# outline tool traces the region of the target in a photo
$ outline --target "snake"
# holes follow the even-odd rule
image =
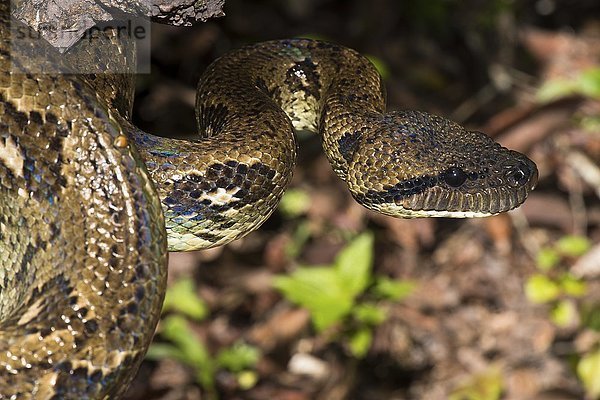
[[[393,217],[484,217],[510,210],[522,204],[537,182],[537,166],[523,154],[505,148],[483,133],[467,129],[450,120],[421,111],[386,111],[384,81],[369,60],[354,50],[319,40],[287,39],[254,44],[230,52],[212,63],[199,80],[196,105],[199,138],[189,141],[147,134],[130,122],[134,75],[130,74],[73,74],[32,72],[30,66],[78,64],[85,56],[64,57],[43,40],[34,40],[27,50],[11,45],[11,27],[33,32],[10,17],[5,1],[0,6],[0,399],[120,399],[138,370],[156,328],[166,287],[168,251],[198,250],[223,245],[257,228],[272,214],[289,183],[296,160],[295,132],[307,130],[318,134],[333,169],[360,205]]]

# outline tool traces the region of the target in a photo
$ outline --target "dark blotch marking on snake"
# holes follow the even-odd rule
[[[370,190],[363,194],[358,200],[366,200],[375,201],[383,203],[392,203],[401,201],[403,199],[416,194],[422,193],[428,189],[437,186],[444,186],[448,188],[457,188],[470,181],[474,181],[480,179],[485,179],[486,175],[483,171],[465,173],[461,168],[454,166],[434,176],[423,176],[400,182],[395,185],[386,187],[381,191]]]
[[[39,245],[35,245],[28,243],[26,248],[22,255],[20,262],[19,268],[14,268],[15,279],[21,281],[27,277],[27,272],[30,266],[32,260],[38,252],[46,250],[48,243],[40,239],[39,235],[35,235]],[[32,236],[34,235],[32,232]]]
[[[358,142],[361,137],[361,132],[357,131],[353,132],[347,132],[338,140],[339,150],[341,154],[348,163],[350,163],[353,155],[357,147]]]
[[[285,80],[286,85],[292,93],[300,91],[305,92],[309,96],[319,100],[321,87],[320,78],[319,74],[317,70],[317,65],[313,62],[311,58],[306,58],[302,61],[296,62],[293,66],[288,69],[286,73]]]
[[[438,177],[434,176],[423,176],[421,177],[401,182],[395,185],[387,187],[381,191],[370,190],[359,196],[358,201],[371,201],[381,203],[393,203],[409,196],[424,192],[426,190],[438,184]]]
[[[181,180],[173,182],[172,189],[162,202],[172,211],[183,216],[197,214],[190,219],[201,221],[207,219],[224,224],[234,224],[222,214],[229,209],[240,209],[247,205],[254,204],[257,200],[265,198],[274,190],[275,186],[272,179],[277,172],[261,162],[249,165],[232,160],[222,163],[215,163],[206,169],[206,178],[194,173],[184,176]],[[235,200],[225,204],[215,204],[209,198],[217,193],[220,188],[232,192],[232,196]]]
[[[32,196],[39,201],[48,201],[53,204],[55,196],[56,188],[52,186],[57,184],[62,187],[66,187],[66,179],[62,174],[61,170],[63,162],[62,154],[63,138],[67,136],[66,127],[63,127],[59,124],[54,123],[59,119],[53,114],[49,112],[46,115],[46,120],[52,127],[52,135],[48,135],[48,142],[47,146],[44,150],[47,158],[49,150],[56,157],[51,164],[48,159],[39,159],[34,156],[42,149],[35,149],[31,152],[19,144],[20,142],[18,138],[11,136],[12,141],[18,145],[20,151],[20,155],[23,160],[23,167],[22,174],[27,185],[27,189]],[[4,106],[4,119],[12,119],[15,123],[23,124],[33,131],[40,131],[51,127],[45,124],[40,112],[32,111],[28,113],[18,111],[11,102],[5,101],[4,97],[0,97]],[[14,172],[8,168],[9,173]]]

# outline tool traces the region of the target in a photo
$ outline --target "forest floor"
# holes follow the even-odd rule
[[[153,25],[152,74],[140,77],[135,112],[136,122],[150,133],[188,135],[196,131],[193,111],[196,81],[209,63],[227,50],[252,42],[305,34],[341,43],[370,56],[384,73],[390,109],[421,109],[448,117],[491,136],[505,146],[523,152],[536,162],[540,174],[538,186],[521,208],[492,218],[464,220],[430,219],[401,220],[378,215],[359,206],[332,171],[315,136],[299,137],[299,160],[291,187],[280,207],[259,230],[227,246],[202,252],[170,254],[168,305],[150,353],[128,393],[127,399],[281,399],[374,399],[600,399],[600,4],[596,1],[432,1],[428,2],[301,0],[283,2],[227,0],[224,17],[188,29]],[[357,277],[356,288],[331,273],[345,268]]]

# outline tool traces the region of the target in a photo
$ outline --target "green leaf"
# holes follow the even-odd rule
[[[564,255],[572,257],[576,257],[580,256],[584,254],[591,248],[591,244],[588,238],[582,236],[572,235],[562,237],[556,244],[556,247],[558,251]]]
[[[197,338],[195,334],[190,328],[187,320],[183,317],[179,315],[172,315],[165,318],[161,323],[160,335],[174,344],[172,345],[180,351],[176,352],[168,348],[164,345],[156,347],[152,352],[156,355],[166,355],[170,352],[178,360],[193,367],[196,371],[196,381],[210,392],[214,389],[214,382],[215,366],[208,350],[202,342]]]
[[[492,367],[483,373],[474,375],[464,384],[460,386],[449,395],[449,400],[498,400],[501,396],[503,388],[503,378],[500,368],[496,367]]]
[[[587,286],[585,282],[576,278],[571,273],[566,273],[560,278],[559,283],[562,290],[565,294],[575,297],[580,297],[584,296],[587,292]]]
[[[226,369],[229,371],[237,373],[250,368],[254,367],[260,358],[261,355],[259,349],[253,346],[241,342],[220,351],[216,358],[217,364],[221,367]]]
[[[595,351],[587,354],[582,357],[577,366],[577,373],[583,384],[589,397],[592,398],[600,398],[600,349],[596,349]]]
[[[365,233],[358,236],[345,247],[337,256],[335,262],[335,267],[338,274],[345,289],[352,298],[363,292],[368,285],[371,279],[371,271],[373,260],[373,235],[370,233]]]
[[[308,241],[312,233],[311,228],[309,222],[304,220],[300,222],[295,230],[291,241],[287,244],[285,248],[285,252],[289,259],[293,259],[297,257],[300,253],[304,244]]]
[[[333,267],[301,267],[288,276],[280,276],[275,278],[274,285],[289,300],[308,309],[311,313],[313,323],[316,330],[320,332],[339,322],[349,314],[354,304],[355,297],[363,292],[371,280],[371,271],[373,255],[373,235],[368,233],[359,236],[349,243],[337,256]]]
[[[600,115],[596,115],[592,115],[582,116],[579,121],[578,125],[587,133],[594,135],[600,130]]]
[[[288,300],[306,308],[310,311],[315,329],[320,332],[341,321],[351,310],[353,303],[353,297],[347,289],[342,284],[338,272],[330,267],[315,267],[309,268],[305,267],[296,269],[290,276],[279,276],[274,279],[274,285]]]
[[[583,325],[597,332],[600,332],[600,304],[585,304],[581,307],[582,321]]]
[[[536,263],[539,269],[543,271],[548,271],[556,266],[560,261],[560,256],[557,251],[552,248],[542,248],[537,255]]]
[[[367,325],[371,326],[375,326],[380,324],[386,320],[387,314],[385,310],[375,304],[367,303],[363,303],[355,306],[353,312],[354,317],[360,322]]]
[[[259,376],[256,371],[250,370],[246,370],[238,373],[237,376],[237,381],[239,386],[241,390],[246,390],[250,389],[254,387],[258,381]]]
[[[311,199],[307,192],[303,190],[299,189],[288,189],[284,194],[281,200],[279,205],[279,209],[286,217],[291,218],[297,217],[306,213],[309,208],[311,203]]]
[[[561,291],[559,285],[544,275],[536,274],[529,278],[526,284],[525,291],[527,296],[532,302],[539,303],[545,303],[556,299],[560,295]]]
[[[578,319],[578,312],[575,306],[572,301],[562,300],[557,303],[553,309],[551,313],[551,319],[557,326],[562,327],[567,327],[575,323]]]
[[[367,353],[371,345],[372,341],[372,330],[369,328],[364,328],[357,331],[350,337],[349,342],[349,346],[350,350],[354,357],[359,358],[363,358]]]
[[[577,82],[573,80],[561,79],[554,79],[546,82],[538,89],[536,96],[538,100],[543,103],[553,101],[565,97],[572,95],[577,92],[578,86]]]
[[[401,300],[409,296],[414,291],[417,286],[415,282],[404,280],[394,280],[387,277],[378,277],[373,289],[375,294],[379,297],[395,301]]]
[[[326,35],[324,35],[320,33],[304,33],[302,34],[294,36],[297,38],[304,38],[323,41],[334,42],[334,39]]]
[[[366,57],[373,65],[377,70],[381,76],[384,80],[387,80],[391,75],[388,65],[381,58],[371,55],[366,55]]]
[[[585,71],[581,73],[578,80],[578,84],[581,94],[594,98],[600,98],[600,68],[593,68]]]
[[[204,319],[208,314],[208,309],[202,299],[197,295],[194,282],[190,279],[181,279],[170,287],[167,291],[163,306],[163,311],[174,311],[179,312],[190,317],[190,318],[198,321]]]
[[[161,336],[170,341],[180,349],[185,356],[185,361],[189,364],[198,367],[205,367],[212,362],[208,351],[204,345],[190,328],[188,322],[184,317],[177,315],[172,315],[165,318],[161,324]]]
[[[557,99],[575,94],[577,94],[594,98],[600,98],[600,68],[592,68],[582,72],[576,77],[572,79],[557,79],[549,80],[540,87],[537,94],[538,100],[543,102],[552,101]]]
[[[146,358],[152,360],[170,359],[174,359],[186,363],[187,359],[184,353],[177,347],[173,345],[165,343],[152,343],[149,348],[146,354]]]

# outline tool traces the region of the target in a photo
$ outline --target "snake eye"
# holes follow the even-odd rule
[[[466,181],[467,177],[466,173],[458,167],[452,166],[442,173],[442,178],[445,183],[452,187],[458,187],[462,185]]]
[[[531,175],[531,169],[524,163],[520,162],[520,163],[513,167],[508,174],[508,178],[510,183],[514,186],[520,186],[525,185],[528,181]]]

